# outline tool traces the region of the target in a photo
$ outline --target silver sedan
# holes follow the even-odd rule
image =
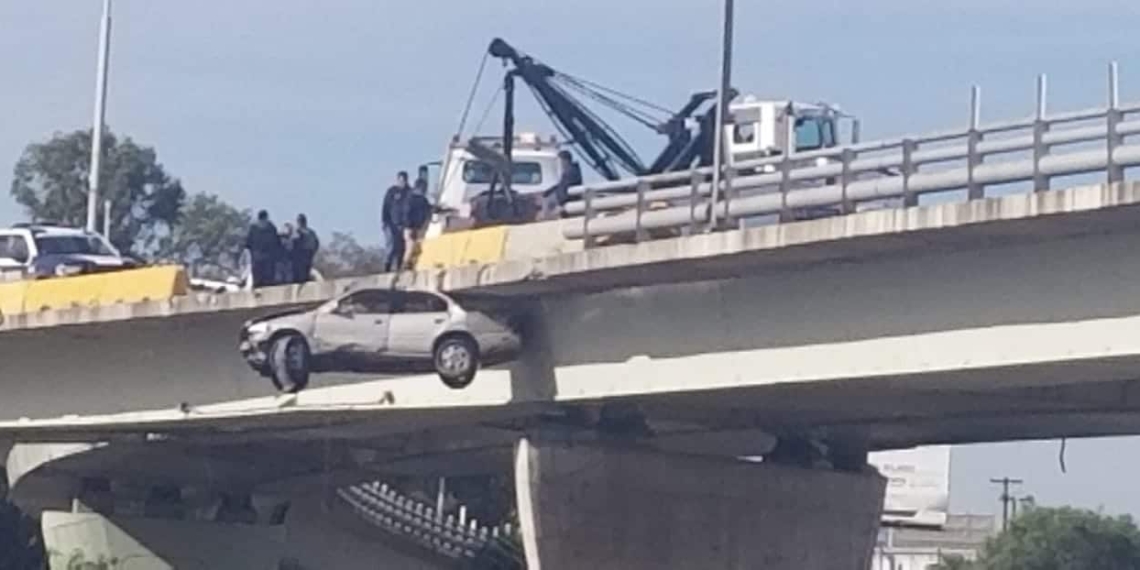
[[[353,291],[310,310],[281,313],[244,323],[239,340],[239,350],[252,368],[272,380],[278,389],[285,392],[296,392],[307,387],[310,372],[393,372],[416,371],[425,367],[434,369],[447,386],[458,389],[471,384],[480,365],[492,365],[515,359],[521,347],[516,318],[502,310],[468,310],[450,297],[434,292],[370,288]]]

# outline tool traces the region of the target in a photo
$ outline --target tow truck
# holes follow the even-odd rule
[[[556,183],[562,174],[558,153],[565,148],[584,161],[599,178],[609,180],[685,171],[712,164],[716,118],[716,92],[696,92],[675,112],[642,99],[559,71],[498,38],[487,49],[487,56],[501,60],[507,69],[502,83],[503,107],[503,129],[500,136],[477,136],[463,141],[460,134],[453,138],[442,162],[437,192],[437,209],[426,238],[493,225],[532,223],[537,220],[539,196]],[[727,164],[763,157],[837,147],[845,126],[852,143],[858,142],[859,121],[832,104],[763,99],[731,90],[724,135]],[[583,96],[665,137],[665,145],[648,164],[619,133],[579,99]],[[515,131],[515,89],[520,79],[530,90],[561,136],[549,137]]]

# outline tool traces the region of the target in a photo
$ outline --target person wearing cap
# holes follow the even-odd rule
[[[558,153],[560,164],[561,175],[557,183],[543,193],[543,218],[549,218],[561,215],[561,209],[570,199],[569,189],[582,184],[582,177],[580,167],[574,160],[569,151],[563,150]]]

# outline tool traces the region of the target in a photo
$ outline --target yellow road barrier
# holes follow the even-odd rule
[[[423,242],[415,262],[415,269],[419,270],[449,268],[473,264],[495,263],[503,259],[508,230],[507,226],[498,226],[445,234]]]
[[[166,299],[187,294],[189,281],[182,266],[158,266],[106,273],[26,281],[0,284],[0,310],[5,314],[16,314],[44,310],[69,308],[75,306],[98,306]]]

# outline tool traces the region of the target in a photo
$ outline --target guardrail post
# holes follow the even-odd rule
[[[1123,138],[1118,132],[1118,126],[1122,118],[1122,114],[1119,107],[1118,74],[1117,62],[1111,62],[1109,68],[1109,86],[1108,109],[1106,113],[1107,132],[1106,149],[1107,182],[1111,184],[1123,182],[1123,168],[1117,164],[1114,156],[1116,148],[1123,144]]]
[[[649,189],[649,183],[645,181],[639,181],[637,187],[637,198],[635,232],[635,242],[642,242],[646,237],[646,233],[642,225],[642,217],[645,211],[645,194]]]
[[[1046,101],[1047,91],[1046,76],[1043,74],[1038,76],[1037,89],[1037,105],[1036,116],[1033,129],[1033,182],[1035,191],[1047,191],[1050,186],[1050,178],[1041,172],[1040,164],[1043,158],[1047,156],[1050,150],[1043,140],[1044,136],[1049,131],[1049,125],[1046,119]]]
[[[787,153],[784,153],[779,166],[780,170],[781,178],[779,190],[781,197],[781,210],[779,216],[780,222],[789,222],[793,220],[792,212],[788,204],[789,182],[791,163]]]
[[[594,190],[590,188],[586,188],[583,198],[584,202],[583,225],[583,235],[584,247],[588,249],[594,246],[594,240],[590,233],[590,221],[594,214],[593,203]]]
[[[980,130],[980,90],[979,86],[973,86],[971,94],[971,117],[970,128],[967,135],[967,161],[968,177],[967,192],[969,201],[984,198],[984,188],[975,182],[975,168],[982,163],[984,159],[977,153],[977,147],[983,138]]]
[[[850,166],[855,156],[855,152],[849,148],[843,148],[841,155],[841,160],[842,170],[840,182],[841,186],[841,209],[844,214],[849,214],[855,211],[854,206],[850,200],[848,194],[848,188],[853,179]]]
[[[918,205],[918,199],[916,194],[911,187],[911,177],[917,171],[917,167],[913,164],[913,155],[917,147],[917,143],[913,140],[908,138],[902,141],[902,156],[901,171],[903,191],[903,203],[904,207],[913,207]]]
[[[697,171],[693,171],[691,178],[690,211],[690,228],[689,226],[690,235],[695,235],[699,230],[697,219],[697,205],[700,195],[699,191],[701,183],[703,182],[703,175]]]
[[[725,168],[722,174],[722,180],[724,185],[723,200],[723,209],[719,219],[722,227],[731,227],[730,209],[730,205],[735,193],[733,186],[735,175],[734,167],[731,164]]]

